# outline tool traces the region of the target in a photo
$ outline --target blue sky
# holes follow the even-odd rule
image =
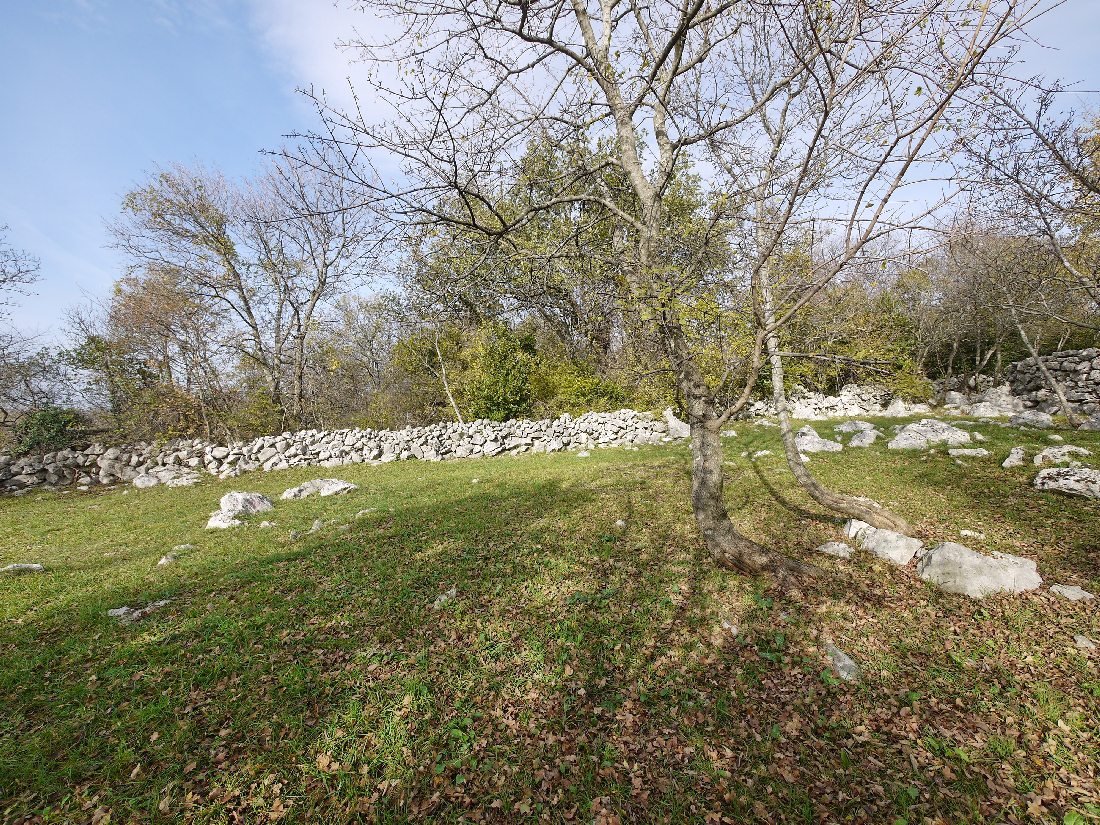
[[[260,162],[259,149],[277,146],[284,134],[313,126],[312,115],[294,88],[312,83],[340,94],[354,69],[333,43],[356,27],[368,35],[373,21],[333,0],[4,0],[0,18],[0,100],[0,224],[10,225],[9,241],[41,259],[43,277],[36,294],[20,301],[16,323],[49,339],[59,334],[65,309],[89,296],[104,296],[119,273],[120,259],[107,245],[104,223],[116,214],[121,197],[158,164],[204,162],[235,176],[251,173]],[[1100,52],[1094,42],[1100,27],[1100,0],[1067,0],[1037,24],[1033,35],[1046,46],[1028,48],[1029,74],[1042,72],[1080,82],[1082,90],[1100,89]]]

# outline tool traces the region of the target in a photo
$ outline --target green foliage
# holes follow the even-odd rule
[[[469,367],[462,377],[459,393],[460,405],[470,419],[484,418],[499,421],[523,417],[530,413],[535,398],[531,382],[536,353],[533,336],[519,334],[501,325],[492,325],[483,330],[470,355]]]
[[[76,410],[47,406],[26,415],[16,425],[14,431],[14,446],[18,454],[52,451],[72,446],[79,436],[83,422],[81,416]]]
[[[540,411],[552,417],[567,413],[575,415],[590,411],[609,411],[622,408],[628,399],[627,391],[617,384],[599,377],[590,366],[567,361],[553,361],[541,358],[539,365],[531,377],[534,394],[538,399]]]

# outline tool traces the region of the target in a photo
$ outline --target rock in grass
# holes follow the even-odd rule
[[[921,579],[929,582],[946,591],[980,599],[995,593],[1020,593],[1038,588],[1043,583],[1034,561],[1009,554],[996,552],[988,556],[956,543],[944,542],[930,549],[917,563],[917,574]]]
[[[1043,448],[1033,459],[1034,466],[1042,466],[1046,464],[1061,464],[1074,462],[1074,456],[1086,457],[1091,455],[1090,451],[1081,447],[1070,445]]]
[[[220,499],[220,511],[236,515],[270,511],[274,509],[274,505],[270,499],[264,495],[259,493],[234,491],[227,494]]]
[[[877,439],[881,434],[879,431],[872,429],[858,432],[848,441],[848,447],[861,448],[868,447],[874,444]]]
[[[850,558],[854,552],[854,548],[847,544],[842,542],[831,541],[818,546],[814,551],[845,559]]]
[[[109,610],[107,611],[107,615],[116,619],[122,624],[127,625],[139,621],[160,608],[170,603],[171,599],[165,599],[152,602],[143,607],[137,608],[126,606]]]
[[[343,494],[358,489],[357,485],[342,480],[330,478],[325,478],[308,481],[296,487],[286,490],[280,497],[285,500],[293,500],[302,499],[315,494],[324,497]]]
[[[859,682],[862,674],[857,663],[832,642],[826,642],[824,648],[827,656],[834,671],[840,679],[851,683]]]
[[[45,573],[45,567],[38,563],[14,563],[0,568],[0,575],[14,576],[35,573]]]
[[[1050,468],[1039,471],[1033,483],[1035,489],[1059,492],[1091,498],[1100,498],[1100,470],[1095,470],[1084,468]]]
[[[883,559],[901,566],[906,566],[924,545],[920,540],[886,529],[876,528],[860,520],[850,520],[845,526],[845,536],[854,539],[864,549]]]
[[[212,514],[206,525],[207,529],[226,529],[242,525],[244,523],[235,517],[242,514],[248,514],[273,510],[274,506],[270,499],[260,493],[234,491],[227,494],[220,499],[220,509]]]
[[[1042,429],[1050,428],[1053,424],[1053,419],[1051,415],[1037,410],[1026,410],[1013,415],[1009,421],[1009,424],[1016,427],[1030,427]]]
[[[1091,600],[1095,598],[1095,595],[1075,585],[1055,584],[1050,587],[1050,591],[1055,594],[1072,601]]]
[[[887,445],[889,449],[924,449],[935,444],[945,444],[949,446],[959,446],[970,443],[971,437],[967,431],[935,419],[922,419],[921,421],[904,426]]]
[[[432,606],[432,610],[440,610],[448,602],[456,598],[457,598],[457,587],[451,587],[451,588],[437,597]]]
[[[1026,452],[1023,446],[1012,447],[1008,456],[1001,465],[1004,468],[1010,468],[1022,466],[1026,463]]]
[[[240,526],[244,523],[235,517],[235,514],[223,511],[216,511],[210,516],[205,529],[228,529],[233,527]]]
[[[952,448],[948,450],[949,456],[958,458],[963,457],[981,458],[990,456],[989,451],[983,448]]]
[[[874,429],[874,425],[869,422],[860,420],[850,420],[842,423],[834,427],[834,431],[841,433],[854,433],[866,431],[870,431]]]
[[[1092,650],[1096,649],[1096,644],[1089,638],[1081,634],[1074,634],[1074,640],[1076,645],[1079,649],[1086,650]]]
[[[147,473],[143,473],[136,476],[132,482],[134,486],[140,489],[145,489],[159,485],[161,481],[154,475]]]
[[[158,561],[158,566],[166,566],[171,564],[178,560],[181,555],[195,549],[194,545],[188,544],[182,544],[174,547]]]
[[[835,452],[841,451],[844,447],[839,442],[823,439],[809,424],[799,430],[795,438],[796,447],[800,453]]]

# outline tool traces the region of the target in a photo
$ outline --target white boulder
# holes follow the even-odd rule
[[[1095,595],[1075,585],[1055,584],[1050,587],[1050,591],[1055,594],[1072,601],[1087,601],[1095,599]]]
[[[220,498],[220,511],[234,515],[241,514],[249,514],[274,510],[274,505],[270,499],[261,493],[233,491]]]
[[[1091,498],[1100,498],[1100,470],[1096,470],[1084,468],[1048,468],[1040,471],[1033,482],[1035,489],[1059,492]]]
[[[810,426],[806,425],[798,431],[795,438],[796,446],[800,453],[837,452],[843,450],[843,445],[837,442],[821,438],[819,434]]]
[[[1053,424],[1053,420],[1050,414],[1036,410],[1026,410],[1013,415],[1009,422],[1012,426],[1021,427],[1030,427],[1042,429],[1050,428]]]
[[[987,457],[990,455],[989,451],[983,448],[952,448],[948,450],[949,456],[959,458],[963,457],[980,458]]]
[[[13,563],[0,568],[0,575],[8,575],[12,576],[33,573],[41,573],[45,572],[45,567],[38,563]]]
[[[861,674],[860,669],[857,663],[831,641],[827,641],[824,646],[825,652],[833,669],[839,678],[848,682],[859,682]]]
[[[917,573],[920,578],[933,584],[946,591],[980,599],[994,593],[1020,593],[1038,588],[1043,583],[1034,561],[1013,555],[994,551],[989,557],[956,543],[944,542],[933,547],[917,562]]]
[[[845,535],[853,539],[864,549],[883,559],[901,566],[906,566],[924,545],[920,540],[886,529],[876,528],[862,521],[852,519],[845,526]]]
[[[236,514],[218,510],[212,513],[206,525],[206,529],[228,529],[233,527],[240,526],[244,523],[235,517]]]
[[[970,443],[971,437],[969,432],[936,419],[923,419],[919,422],[905,425],[887,445],[891,449],[924,449],[935,444],[946,444],[950,446],[959,446]]]
[[[1034,457],[1033,462],[1035,466],[1042,466],[1046,464],[1060,464],[1074,462],[1073,456],[1090,456],[1091,452],[1084,448],[1071,445],[1046,447]]]
[[[861,431],[852,436],[848,443],[848,447],[861,448],[872,446],[881,434],[878,430],[871,429]]]
[[[831,541],[818,546],[814,551],[824,553],[835,557],[847,559],[854,553],[854,548],[847,544],[842,542]]]
[[[1011,468],[1025,465],[1026,461],[1026,452],[1023,446],[1012,447],[1008,456],[1001,465],[1004,468]]]
[[[308,481],[296,487],[288,489],[282,493],[281,498],[285,500],[291,500],[302,499],[315,494],[324,497],[343,494],[358,489],[357,485],[342,480],[329,478]]]

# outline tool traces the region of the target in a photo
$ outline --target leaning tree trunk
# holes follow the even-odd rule
[[[1018,334],[1028,351],[1047,385],[1055,394],[1062,410],[1070,425],[1075,428],[1080,425],[1080,422],[1060,385],[1044,363],[1036,347],[1026,332],[1014,304],[1009,304],[1010,313]]]
[[[784,385],[784,371],[779,346],[778,333],[773,330],[765,339],[770,363],[774,405],[778,416],[785,456],[790,470],[801,487],[818,503],[840,514],[863,521],[875,527],[906,533],[910,530],[907,522],[899,516],[885,509],[875,507],[854,497],[832,491],[820,483],[808,470],[797,447],[796,437],[792,427]],[[763,282],[763,306],[764,322],[770,330],[774,325],[774,309],[772,303],[770,284]]]
[[[699,529],[706,546],[718,565],[750,574],[770,574],[782,588],[796,587],[799,580],[820,574],[820,568],[796,560],[763,546],[740,534],[731,521],[724,497],[724,454],[720,433],[722,422],[713,393],[698,368],[674,311],[665,308],[658,325],[669,360],[684,398],[690,433],[692,460],[691,506]]]
[[[721,441],[719,419],[713,399],[707,393],[685,393],[691,430],[692,472],[691,502],[694,516],[705,543],[715,561],[722,566],[750,574],[765,573],[772,575],[781,586],[787,587],[795,584],[798,579],[815,575],[820,572],[817,567],[797,561],[756,543],[739,533],[730,519],[724,496],[724,453]]]

